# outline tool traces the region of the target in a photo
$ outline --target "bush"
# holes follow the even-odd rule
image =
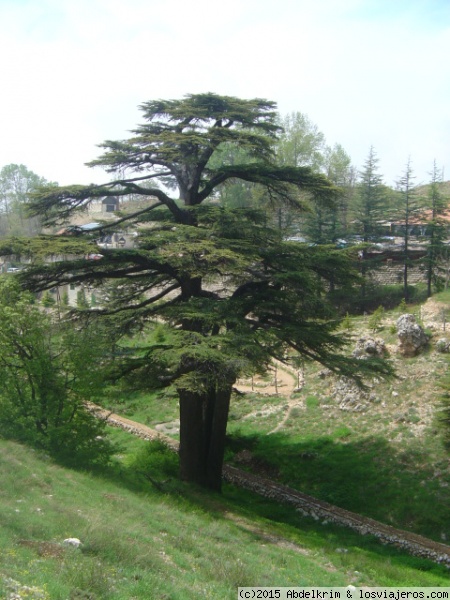
[[[94,397],[102,388],[101,352],[102,343],[93,330],[85,331],[55,323],[33,303],[30,295],[21,291],[17,283],[10,278],[2,278],[0,282],[0,428],[3,436],[13,438],[41,449],[67,464],[105,463],[115,450],[104,436],[106,426],[86,409],[85,401]]]
[[[378,331],[381,327],[384,315],[384,308],[380,305],[372,314],[369,318],[368,323],[369,329],[374,332]]]
[[[41,301],[43,306],[47,308],[51,308],[55,306],[56,302],[55,298],[51,295],[49,291],[46,291],[43,296]]]
[[[172,450],[162,440],[155,440],[148,443],[139,451],[133,456],[128,465],[132,471],[144,476],[151,481],[154,481],[161,477],[177,477],[178,473],[178,463],[177,454]]]
[[[341,323],[341,327],[346,330],[349,331],[353,328],[353,324],[351,319],[349,313],[347,312]]]

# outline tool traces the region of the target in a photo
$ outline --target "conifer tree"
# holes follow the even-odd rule
[[[386,189],[383,183],[382,177],[378,171],[378,165],[379,161],[372,145],[370,150],[363,169],[360,173],[360,179],[357,187],[353,211],[353,218],[357,227],[357,231],[361,236],[363,242],[373,241],[379,235],[380,227],[380,222],[386,215]]]
[[[386,218],[386,189],[381,175],[378,170],[379,161],[372,145],[363,169],[360,173],[359,181],[356,187],[351,213],[354,226],[356,231],[364,245],[360,254],[360,269],[363,280],[361,287],[361,308],[365,310],[367,295],[367,275],[370,270],[376,268],[377,264],[373,260],[369,260],[368,243],[376,241],[380,232],[380,222]]]
[[[141,105],[144,121],[126,141],[105,141],[102,156],[90,163],[118,176],[103,185],[73,186],[43,190],[31,203],[31,212],[45,217],[48,225],[67,219],[97,197],[137,195],[147,199],[146,205],[92,231],[65,238],[54,236],[4,244],[2,253],[28,254],[34,263],[19,277],[33,291],[69,284],[87,283],[96,289],[106,283],[116,291],[106,295],[101,307],[85,311],[89,318],[120,317],[114,326],[125,334],[139,329],[146,333],[145,342],[127,349],[121,371],[147,387],[171,383],[178,392],[180,411],[180,477],[216,490],[220,489],[227,419],[233,385],[239,376],[265,370],[273,357],[284,361],[291,351],[326,365],[335,372],[355,376],[367,367],[389,372],[384,364],[359,361],[343,354],[346,338],[326,297],[330,279],[340,286],[352,286],[356,277],[347,252],[284,241],[277,228],[269,225],[265,212],[249,207],[226,207],[213,201],[221,187],[234,179],[258,185],[275,202],[283,202],[302,210],[300,191],[313,203],[332,204],[336,197],[336,188],[323,176],[306,167],[277,166],[272,146],[279,132],[274,103],[262,99],[245,100],[208,93],[188,95],[182,99],[149,101]],[[86,255],[95,250],[95,239],[102,232],[127,227],[138,233],[134,248],[103,249],[101,260],[86,260]],[[214,163],[213,156],[228,143],[253,159],[233,164]],[[45,255],[70,253],[73,258],[50,263],[42,259]],[[150,335],[153,326],[158,335]]]
[[[409,268],[412,264],[411,257],[411,227],[414,218],[417,214],[419,210],[419,201],[416,187],[414,184],[414,175],[410,158],[408,158],[404,172],[398,182],[398,188],[401,200],[399,210],[400,219],[402,224],[403,238],[403,295],[406,303],[409,299],[408,278]]]
[[[427,203],[427,207],[429,212],[428,231],[428,242],[426,262],[427,290],[427,296],[431,297],[433,284],[438,289],[442,287],[442,278],[439,272],[439,266],[445,255],[445,247],[444,243],[446,226],[442,218],[447,203],[443,197],[440,189],[442,181],[441,176],[437,168],[436,161],[434,161],[429,188]]]

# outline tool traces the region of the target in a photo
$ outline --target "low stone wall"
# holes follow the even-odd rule
[[[392,261],[387,263],[372,271],[370,271],[368,275],[370,280],[374,283],[381,285],[400,285],[403,283],[404,271],[404,266],[400,263]],[[408,268],[408,283],[412,285],[426,282],[426,272],[423,266],[412,266]]]
[[[225,464],[223,471],[223,476],[226,481],[270,499],[293,506],[298,513],[326,523],[332,523],[348,527],[364,535],[372,535],[376,537],[383,543],[391,544],[408,552],[413,555],[429,559],[435,562],[450,567],[450,547],[410,532],[403,531],[368,518],[335,506],[302,493],[286,486]]]

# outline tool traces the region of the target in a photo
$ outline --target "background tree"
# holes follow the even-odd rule
[[[362,171],[360,172],[352,209],[352,217],[355,223],[356,232],[361,236],[361,240],[366,243],[375,239],[380,235],[380,223],[386,216],[387,199],[385,186],[381,175],[378,171],[378,165],[379,161],[372,145]]]
[[[353,376],[371,364],[344,356],[341,352],[346,340],[327,301],[327,282],[332,278],[341,285],[351,285],[355,280],[346,252],[283,241],[280,231],[269,224],[265,213],[252,208],[232,208],[211,202],[226,182],[240,180],[260,186],[273,202],[280,201],[303,209],[299,190],[308,196],[308,202],[333,203],[337,190],[325,177],[306,167],[277,166],[272,146],[279,131],[274,103],[262,99],[245,100],[208,93],[188,95],[180,100],[152,100],[141,105],[144,121],[127,141],[105,141],[103,155],[91,163],[113,173],[126,171],[128,175],[101,185],[56,188],[37,194],[31,206],[32,214],[47,215],[47,224],[66,218],[95,198],[111,195],[124,197],[132,193],[149,199],[147,206],[101,228],[112,230],[127,225],[139,230],[135,249],[102,249],[103,259],[92,262],[84,258],[99,232],[84,233],[69,243],[73,255],[79,242],[78,256],[69,261],[39,264],[38,256],[55,253],[55,244],[62,245],[61,237],[4,243],[2,253],[27,253],[36,262],[19,276],[31,290],[39,290],[65,284],[85,282],[97,287],[112,279],[120,292],[110,297],[102,310],[85,312],[93,317],[121,317],[114,330],[126,333],[139,327],[146,336],[124,359],[123,372],[148,386],[171,382],[178,392],[180,411],[180,471],[182,478],[215,489],[220,489],[228,411],[233,385],[239,376],[265,370],[273,357],[284,360],[291,351],[325,364],[333,371]],[[212,157],[225,144],[231,144],[253,159],[239,164],[215,164]],[[154,180],[160,180],[165,186],[151,186]],[[386,372],[385,366],[378,364],[379,371]]]
[[[332,148],[327,146],[324,152],[322,169],[327,177],[341,192],[334,205],[325,207],[318,205],[312,206],[304,221],[304,231],[309,241],[319,244],[335,243],[341,238],[345,238],[349,232],[349,223],[348,216],[349,206],[353,195],[355,182],[355,174],[349,156],[341,145],[337,144]]]
[[[336,224],[335,229],[338,234],[344,237],[348,235],[350,231],[349,212],[352,201],[354,195],[357,175],[354,167],[351,163],[351,159],[349,155],[340,144],[336,144],[332,147],[327,147],[325,152],[324,171],[327,177],[335,186],[339,187],[342,191],[335,213]]]
[[[399,219],[401,223],[403,243],[403,293],[406,303],[409,299],[408,280],[408,275],[409,267],[412,265],[410,244],[411,234],[411,228],[414,223],[414,219],[417,215],[419,211],[420,205],[416,187],[414,184],[414,176],[410,158],[408,158],[404,172],[398,182],[397,187],[400,199],[399,212]]]
[[[0,235],[34,235],[40,231],[40,225],[38,215],[30,219],[25,213],[25,205],[29,194],[38,188],[48,184],[46,179],[37,175],[28,169],[25,165],[10,164],[3,167],[0,172]]]
[[[369,260],[368,251],[368,243],[377,240],[380,234],[380,222],[386,218],[387,198],[386,188],[383,183],[382,177],[378,171],[378,161],[373,145],[370,149],[363,169],[360,173],[353,200],[351,215],[355,232],[364,244],[361,251],[360,269],[363,279],[361,287],[361,309],[365,309],[366,305],[367,285],[366,278],[369,271],[377,266],[376,262]]]
[[[323,133],[319,130],[317,125],[313,123],[307,115],[299,112],[293,112],[279,119],[280,125],[282,129],[277,144],[277,160],[280,165],[299,166],[309,166],[315,171],[321,171],[324,163],[325,137]]]
[[[223,205],[229,208],[244,208],[257,207],[260,200],[256,193],[255,185],[251,182],[238,179],[229,179],[215,191],[214,198]],[[211,158],[209,164],[213,168],[217,168],[224,166],[240,165],[255,162],[255,158],[246,150],[238,147],[234,144],[230,143],[225,143],[219,146]]]
[[[429,211],[428,218],[428,239],[426,263],[427,289],[427,296],[431,297],[433,284],[438,290],[443,286],[442,278],[440,274],[441,266],[445,256],[446,251],[446,247],[444,243],[446,236],[446,225],[442,218],[443,213],[447,207],[448,202],[443,196],[441,192],[442,177],[437,168],[436,161],[434,161],[428,192],[428,197],[426,203],[426,207]]]
[[[279,123],[281,127],[281,131],[276,142],[275,150],[277,163],[283,166],[301,167],[308,166],[315,172],[321,172],[324,164],[325,136],[306,114],[299,112],[293,112],[279,118]],[[298,211],[293,210],[292,206],[279,204],[276,208],[274,215],[278,226],[285,236],[295,236],[304,230],[303,221],[305,215],[299,215]],[[319,206],[312,206],[311,210],[315,209],[319,210]]]

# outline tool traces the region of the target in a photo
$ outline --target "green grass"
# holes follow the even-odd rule
[[[450,304],[450,288],[438,293],[437,293],[433,295],[433,299],[439,302],[445,302],[449,304]]]
[[[395,450],[381,438],[368,436],[364,439],[355,439],[350,429],[340,425],[330,436],[314,437],[291,437],[281,432],[256,439],[250,433],[248,445],[256,457],[267,461],[278,470],[280,480],[307,493],[352,511],[377,519],[394,526],[421,533],[440,541],[443,535],[449,536],[449,512],[450,500],[448,490],[448,482],[436,477],[434,468],[426,466],[427,460],[426,450],[421,449]],[[245,444],[241,432],[241,445]]]
[[[0,574],[28,586],[35,586],[46,591],[48,598],[234,598],[238,585],[249,585],[257,581],[264,585],[284,581],[291,585],[303,581],[307,586],[326,574],[325,566],[294,551],[283,551],[273,544],[263,544],[259,536],[240,527],[227,517],[222,507],[212,510],[202,505],[202,497],[190,498],[181,494],[181,489],[163,494],[149,486],[125,486],[97,475],[64,470],[26,449],[9,442],[1,442],[2,496]],[[82,549],[63,549],[60,544],[64,538],[75,536],[83,542]],[[333,573],[328,576],[331,585],[339,585],[345,581],[343,574]],[[38,554],[44,543],[55,552],[52,557]]]
[[[119,388],[113,391],[107,396],[102,404],[104,407],[116,413],[141,423],[150,427],[163,423],[171,422],[179,418],[178,400],[174,391],[170,388],[155,392],[143,394],[124,391]]]
[[[304,389],[303,404],[291,411],[282,431],[266,435],[265,420],[260,424],[257,419],[231,421],[228,427],[231,451],[227,460],[233,460],[233,453],[247,447],[257,459],[264,461],[277,473],[279,480],[302,491],[347,509],[440,541],[450,539],[450,471],[447,454],[442,443],[442,436],[432,418],[428,424],[422,412],[430,407],[417,405],[414,401],[404,402],[418,386],[417,381],[404,380],[395,385],[397,394],[363,412],[340,411],[333,403],[333,399],[316,392],[313,396],[309,385]],[[265,406],[270,402],[264,397]]]
[[[124,459],[118,467],[102,474],[73,471],[57,466],[40,454],[12,442],[0,440],[0,467],[2,472],[0,527],[0,597],[8,597],[13,581],[22,586],[34,586],[35,591],[21,597],[52,599],[154,599],[235,598],[238,586],[296,586],[393,585],[447,585],[448,570],[425,560],[413,558],[343,528],[318,523],[300,516],[294,511],[227,485],[222,497],[185,486],[173,478],[167,481],[167,463],[162,472],[157,469],[158,461],[153,461],[152,476],[161,483],[163,491],[132,473],[127,465],[148,446],[141,441],[124,450]],[[78,537],[82,542],[81,549],[63,547],[62,542],[66,537]],[[176,455],[171,455],[172,467],[176,466]]]

